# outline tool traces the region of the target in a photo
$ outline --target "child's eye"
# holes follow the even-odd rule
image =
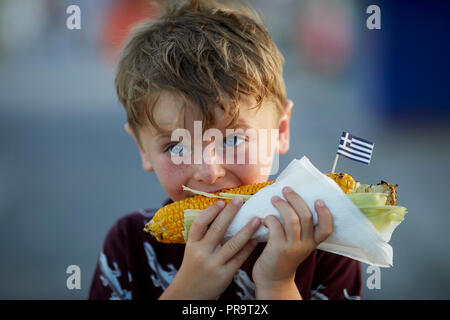
[[[226,147],[230,147],[228,146],[234,147],[240,145],[241,143],[246,141],[246,137],[242,136],[235,135],[231,135],[223,139],[223,145]],[[164,151],[168,152],[172,155],[179,155],[177,156],[183,155],[186,151],[187,153],[188,149],[180,143],[174,143],[167,146]]]
[[[239,145],[246,140],[246,138],[242,136],[235,135],[231,135],[225,138],[224,139],[223,143],[225,147],[230,146],[237,146]]]
[[[182,144],[178,143],[174,144],[172,144],[168,146],[165,150],[165,152],[168,152],[173,155],[180,155],[184,154],[187,150]]]

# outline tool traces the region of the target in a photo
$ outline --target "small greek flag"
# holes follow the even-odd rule
[[[344,131],[340,139],[340,142],[338,147],[337,154],[342,155],[348,158],[368,165],[370,162],[374,146],[374,143],[369,141],[352,135]]]

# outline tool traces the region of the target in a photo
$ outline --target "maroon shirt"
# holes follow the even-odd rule
[[[153,216],[158,209],[151,209],[128,214],[117,221],[109,231],[104,242],[102,251],[98,260],[90,290],[89,299],[158,299],[173,279],[182,262],[185,244],[166,244],[158,242],[149,234],[143,231],[144,226]],[[346,257],[315,249],[310,255],[297,269],[295,280],[303,299],[360,299],[362,291],[361,263]],[[265,243],[259,243],[256,248],[235,275],[232,282],[222,294],[218,300],[255,299],[254,284],[251,277],[253,266],[265,247]],[[172,202],[168,200],[163,205]]]

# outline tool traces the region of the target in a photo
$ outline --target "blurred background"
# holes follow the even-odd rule
[[[123,129],[125,114],[116,97],[113,84],[117,54],[130,25],[144,18],[157,16],[158,12],[146,5],[145,1],[105,0],[88,1],[36,0],[0,0],[0,299],[86,299],[97,259],[106,233],[118,218],[136,209],[158,207],[166,197],[154,174],[143,172],[136,145]],[[291,150],[280,158],[280,168],[284,168],[292,159],[306,155],[323,173],[331,170],[341,132],[346,131],[376,143],[371,164],[367,166],[341,157],[336,169],[351,174],[364,183],[375,183],[384,180],[399,184],[399,204],[408,207],[406,219],[393,234],[394,267],[381,269],[381,288],[370,290],[366,287],[367,265],[363,265],[363,299],[450,299],[449,207],[445,199],[449,192],[450,134],[450,2],[434,0],[387,1],[293,0],[247,0],[262,16],[274,40],[286,58],[285,75],[288,97],[296,103],[291,116]],[[374,4],[381,8],[381,30],[371,30],[366,27],[367,7]],[[73,264],[81,267],[81,290],[68,290],[66,268]],[[69,30],[66,25],[68,6],[74,4],[81,8],[81,29]]]

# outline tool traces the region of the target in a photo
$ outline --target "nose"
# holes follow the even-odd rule
[[[200,182],[208,184],[213,184],[219,179],[225,176],[226,172],[222,164],[220,163],[214,148],[213,144],[204,149],[201,163],[193,165],[196,166],[194,174],[194,179]]]

